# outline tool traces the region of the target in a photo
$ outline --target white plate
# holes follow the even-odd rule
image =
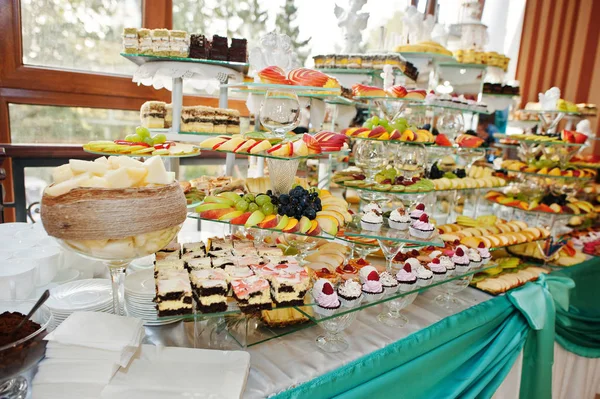
[[[155,292],[155,288],[154,269],[145,269],[143,270],[137,271],[130,274],[125,277],[125,290],[132,295],[145,296],[151,295],[154,296]]]
[[[112,301],[112,292],[111,281],[108,279],[88,279],[84,280],[80,280],[67,283],[54,288],[50,292],[50,297],[45,304],[51,308],[53,312],[62,313],[93,309],[105,309]]]

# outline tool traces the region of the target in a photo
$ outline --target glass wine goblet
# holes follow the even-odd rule
[[[441,114],[437,120],[436,126],[439,132],[445,134],[452,142],[464,129],[464,120],[461,112],[456,110],[448,109],[443,109]]]
[[[270,89],[266,92],[260,108],[260,122],[273,133],[276,137],[282,137],[288,132],[298,126],[300,119],[300,105],[298,97],[295,91],[282,89]]]
[[[385,167],[389,163],[386,145],[383,141],[362,140],[355,146],[355,163],[365,171],[366,178],[366,182],[373,185],[375,182],[374,177],[377,172]]]
[[[349,347],[349,342],[344,338],[343,331],[346,329],[354,322],[358,314],[358,311],[352,311],[339,316],[332,316],[334,317],[324,316],[316,312],[315,313],[315,319],[320,320],[318,324],[325,330],[325,334],[321,335],[316,338],[316,345],[322,350],[329,353],[334,353],[344,351]]]
[[[447,282],[442,285],[441,288],[444,292],[436,297],[434,300],[436,304],[446,309],[452,309],[456,307],[463,302],[457,298],[456,298],[455,294],[462,291],[467,288],[473,277],[473,273]]]
[[[409,179],[415,177],[422,177],[424,174],[427,155],[424,146],[410,145],[412,146],[399,146],[398,150],[395,155],[395,165],[402,173],[405,178]]]
[[[319,238],[304,235],[288,233],[284,233],[285,240],[291,247],[295,248],[298,252],[298,260],[301,265],[305,263],[305,258],[308,254],[308,252],[312,250],[316,247],[320,240]]]
[[[357,254],[357,258],[361,258],[365,260],[369,255],[378,251],[379,247],[375,245],[362,244],[358,243],[354,243],[353,246],[353,251]]]

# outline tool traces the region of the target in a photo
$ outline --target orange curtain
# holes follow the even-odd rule
[[[577,103],[593,103],[600,106],[600,1],[594,0],[527,0],[516,76],[520,82],[523,100],[522,107],[529,101],[538,102],[538,92],[542,92],[553,86],[559,87],[565,100]],[[592,131],[598,133],[598,117],[589,118],[592,127]]]

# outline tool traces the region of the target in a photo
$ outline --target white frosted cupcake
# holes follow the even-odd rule
[[[440,259],[436,258],[433,258],[432,261],[427,264],[428,269],[433,273],[433,278],[434,282],[437,282],[442,281],[446,278],[447,274],[447,270],[446,269],[441,263]]]
[[[485,246],[483,242],[480,242],[477,249],[481,257],[482,261],[482,265],[486,265],[491,259],[491,255],[489,251]]]
[[[380,274],[380,280],[384,288],[386,294],[391,295],[395,294],[398,290],[399,286],[399,284],[397,280],[393,275],[386,271]]]
[[[314,307],[314,311],[319,314],[325,316],[331,316],[341,307],[341,303],[333,286],[327,279],[318,279],[315,283],[312,290],[312,295],[317,305]]]
[[[371,266],[365,266],[360,270],[359,274],[362,285],[362,291],[367,302],[370,302],[379,300],[383,297],[384,293],[384,288],[380,280],[379,274],[375,268]]]
[[[374,212],[381,215],[382,213],[383,215],[383,211],[381,208],[378,204],[374,202],[370,202],[363,207],[362,211],[363,213]]]
[[[470,267],[470,260],[464,249],[466,247],[459,245],[456,249],[454,255],[450,258],[454,264],[456,268],[456,274],[460,275],[465,273],[469,271]]]
[[[411,219],[406,213],[405,208],[398,208],[392,211],[388,220],[388,224],[390,228],[399,230],[404,231],[408,229],[411,224]]]
[[[417,238],[426,240],[430,238],[434,234],[435,226],[431,223],[429,223],[429,218],[427,214],[423,213],[418,220],[414,221],[410,227],[409,230],[410,235]]]
[[[482,264],[482,260],[481,255],[480,255],[478,250],[473,248],[469,248],[467,252],[470,262],[470,268],[473,270],[479,268]]]
[[[425,287],[429,285],[433,282],[433,274],[432,272],[421,265],[415,270],[415,274],[417,278],[417,283],[418,283],[420,287]]]
[[[373,231],[379,231],[383,223],[383,217],[379,214],[374,211],[369,211],[371,212],[364,213],[361,219],[361,226],[362,230]]]
[[[437,258],[440,260],[440,264],[446,268],[446,278],[448,278],[452,277],[455,273],[455,269],[456,269],[454,264],[449,256],[447,256],[443,255]]]
[[[418,279],[414,273],[410,263],[406,262],[403,268],[397,272],[396,277],[399,283],[399,288],[400,292],[407,292],[412,291],[418,287],[418,282],[417,284]]]
[[[361,284],[354,280],[348,278],[344,283],[339,285],[337,289],[338,296],[343,307],[351,308],[359,305],[362,300],[362,295]]]

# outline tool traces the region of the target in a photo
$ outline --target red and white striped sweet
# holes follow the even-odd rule
[[[303,86],[322,87],[326,84],[330,77],[321,72],[314,70],[306,68],[298,68],[293,70],[288,73],[288,79],[296,85]]]

